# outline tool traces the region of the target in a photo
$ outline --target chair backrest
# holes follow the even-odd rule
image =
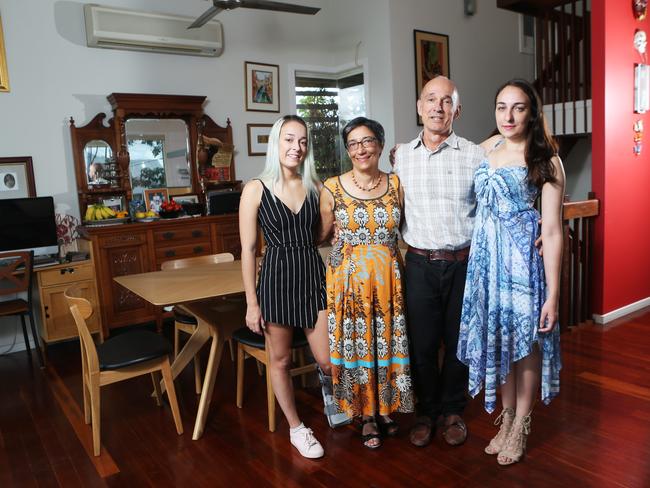
[[[88,328],[86,321],[94,312],[91,304],[87,299],[77,296],[80,292],[79,285],[75,285],[68,288],[64,291],[64,295],[76,324],[81,343],[82,361],[85,370],[91,373],[99,371],[99,364],[96,347]]]
[[[213,264],[234,261],[234,256],[230,253],[219,253],[210,255],[200,256],[166,261],[161,264],[161,269],[164,270],[179,269],[183,268],[196,267],[209,264]]]
[[[31,305],[31,281],[33,265],[33,251],[17,252],[0,253],[0,296],[24,292],[28,292],[28,301]]]

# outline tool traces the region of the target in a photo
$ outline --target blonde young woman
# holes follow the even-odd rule
[[[561,215],[565,180],[562,164],[557,155],[557,147],[546,127],[540,99],[531,84],[525,80],[515,79],[507,82],[498,90],[495,100],[495,117],[499,134],[482,143],[488,155],[475,174],[475,187],[478,204],[468,266],[457,355],[460,360],[469,366],[469,392],[473,397],[485,388],[485,408],[490,413],[496,408],[496,390],[500,385],[502,408],[496,424],[501,423],[500,430],[485,449],[487,454],[497,455],[498,464],[507,465],[519,461],[523,456],[531,424],[531,411],[541,382],[541,399],[547,404],[558,394],[561,365],[557,321],[562,242]],[[541,193],[543,259],[536,250],[535,241],[538,237],[539,215],[533,205]]]
[[[310,149],[309,133],[305,123],[300,117],[288,115],[281,118],[272,127],[269,138],[265,169],[259,177],[247,183],[242,193],[239,211],[240,234],[242,246],[242,270],[247,303],[246,324],[253,332],[266,334],[270,357],[271,382],[277,399],[290,427],[290,441],[305,458],[317,458],[324,455],[323,449],[311,430],[302,423],[297,412],[290,373],[292,337],[296,329],[302,329],[307,337],[314,357],[323,371],[329,375],[329,363],[326,324],[325,269],[314,243],[319,224],[318,182]],[[258,222],[262,229],[267,246],[257,285],[255,257]]]

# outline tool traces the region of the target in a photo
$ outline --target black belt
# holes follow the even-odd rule
[[[420,249],[409,246],[408,248],[408,252],[424,256],[430,261],[440,260],[447,261],[464,261],[469,257],[470,246],[457,250],[430,250]]]

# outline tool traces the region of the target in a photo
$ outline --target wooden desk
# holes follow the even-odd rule
[[[200,350],[207,341],[212,339],[209,357],[192,438],[196,440],[202,436],[225,341],[230,337],[234,329],[245,325],[242,313],[235,307],[229,312],[224,310],[224,300],[214,298],[244,292],[240,261],[234,261],[193,268],[188,268],[160,271],[115,277],[115,281],[154,305],[163,306],[180,304],[197,318],[198,326],[171,366],[174,379],[178,375]],[[217,317],[224,320],[215,321]]]

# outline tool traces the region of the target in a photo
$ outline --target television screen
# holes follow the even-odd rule
[[[19,250],[34,250],[36,254],[52,254],[58,252],[58,247],[53,197],[37,197],[35,198],[0,199],[0,222],[0,252]]]

